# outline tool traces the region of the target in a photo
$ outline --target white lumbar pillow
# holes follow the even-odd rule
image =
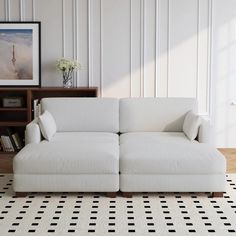
[[[39,123],[40,129],[44,138],[49,141],[49,140],[53,139],[52,138],[55,134],[57,129],[56,127],[56,123],[53,117],[50,112],[46,111],[45,110],[43,114],[39,116]]]
[[[197,137],[199,127],[201,123],[201,117],[195,114],[191,111],[189,111],[186,116],[183,125],[183,131],[188,138],[192,141],[193,140]]]

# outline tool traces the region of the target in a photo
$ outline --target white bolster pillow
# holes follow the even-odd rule
[[[32,143],[40,143],[41,141],[41,134],[40,129],[38,123],[38,119],[34,119],[33,121],[26,126],[25,137],[25,145]]]
[[[201,124],[199,128],[198,136],[198,140],[200,143],[204,143],[208,144],[213,145],[213,129],[211,125],[210,126],[210,121],[208,120],[202,119]]]

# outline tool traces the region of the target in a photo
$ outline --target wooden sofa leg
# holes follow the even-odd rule
[[[27,192],[15,192],[15,196],[18,197],[26,197],[27,196]]]
[[[132,192],[122,192],[122,196],[126,198],[132,198]]]
[[[213,192],[212,195],[213,199],[215,197],[223,197],[223,192]]]
[[[106,195],[107,197],[112,198],[116,198],[116,194],[118,193],[114,192],[107,192]]]

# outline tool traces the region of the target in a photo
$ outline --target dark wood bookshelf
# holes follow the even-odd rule
[[[29,103],[28,101],[29,110],[31,110],[31,112],[29,115],[29,119],[32,120],[33,118],[33,101],[37,99],[40,100],[43,98],[50,97],[97,97],[98,95],[98,88],[96,87],[90,87],[68,88],[49,87],[46,87],[42,88],[32,88],[29,93]]]
[[[2,157],[2,159],[11,157],[12,158],[18,153],[16,152],[8,152],[0,151],[0,157]]]
[[[6,126],[13,127],[18,127],[25,126],[29,123],[26,121],[2,121],[4,122],[0,122],[0,126],[5,126],[8,127]]]
[[[11,173],[13,172],[13,168],[12,164],[13,158],[16,154],[15,152],[0,152],[0,173]]]
[[[73,88],[49,87],[36,88],[24,87],[17,88],[13,87],[2,87],[0,90],[0,135],[6,135],[6,129],[9,128],[15,132],[19,133],[21,139],[24,143],[24,134],[25,128],[28,123],[32,121],[33,117],[33,106],[34,100],[38,99],[39,101],[43,98],[50,97],[98,97],[98,87],[85,87]],[[8,152],[0,151],[0,173],[12,172],[12,159],[16,154],[18,152]],[[7,97],[19,97],[23,99],[22,107],[3,107],[3,98]]]
[[[0,108],[0,111],[12,111],[17,112],[20,111],[18,112],[23,111],[27,111],[27,108],[25,107],[21,108]]]

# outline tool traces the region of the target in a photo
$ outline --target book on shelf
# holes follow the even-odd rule
[[[5,138],[6,137],[2,135],[1,137],[1,141],[3,149],[4,152],[8,152],[8,148],[7,143]]]
[[[18,133],[14,133],[13,132],[12,137],[17,148],[17,150],[19,150],[23,148],[23,144],[22,140],[19,135]]]
[[[14,151],[17,151],[17,147],[15,141],[14,143],[13,136],[12,138],[13,133],[12,129],[8,128],[6,128],[6,131],[10,140],[11,144],[13,147]]]
[[[23,148],[23,141],[20,137],[19,133],[14,131],[10,128],[8,126],[5,131],[0,137],[0,141],[2,148],[3,151],[6,152],[16,152]]]
[[[6,147],[5,149],[4,143],[2,139],[2,137],[0,137],[0,141],[3,153],[4,152],[6,152]]]
[[[3,147],[3,151],[8,152],[13,152],[15,151],[13,146],[10,140],[9,136],[3,135],[1,136],[1,140]]]
[[[14,152],[17,150],[15,150],[12,142],[11,141],[10,136],[6,136],[5,135],[8,146],[9,152]]]
[[[0,150],[3,151],[4,151],[3,144],[0,136]]]
[[[34,115],[34,119],[39,117],[41,113],[41,105],[39,101],[39,99],[35,99],[33,102],[33,107]]]

